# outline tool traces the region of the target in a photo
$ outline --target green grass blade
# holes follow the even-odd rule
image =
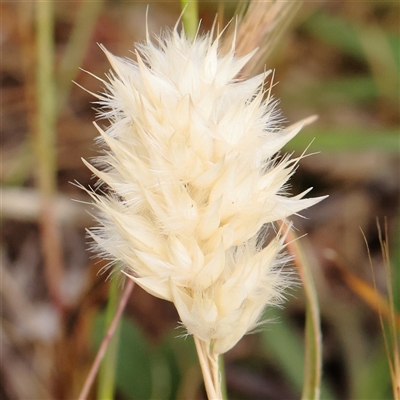
[[[394,153],[398,154],[400,150],[399,128],[376,130],[369,130],[357,128],[352,129],[330,128],[315,128],[309,127],[303,132],[301,132],[284,147],[288,150],[295,150],[302,151],[315,139],[311,149],[318,151],[322,151],[325,153],[347,152],[345,151],[359,152],[367,150],[373,150],[388,153]]]
[[[99,400],[109,400],[114,398],[115,389],[116,371],[119,338],[120,334],[120,323],[119,323],[112,338],[111,338],[99,371],[97,398]],[[105,326],[104,332],[106,333],[113,319],[117,309],[119,301],[119,297],[118,279],[111,279],[109,291],[109,296],[106,313]]]
[[[51,196],[56,192],[56,156],[55,152],[56,144],[56,120],[55,97],[54,63],[55,59],[54,38],[54,4],[51,0],[46,2],[37,2],[36,6],[37,16],[36,20],[37,34],[37,68],[36,72],[37,92],[37,131],[33,143],[37,159],[37,174],[40,191],[45,195]]]
[[[345,77],[329,78],[306,83],[300,90],[293,91],[293,82],[282,82],[282,97],[287,105],[291,107],[298,105],[313,107],[314,109],[319,110],[329,107],[337,106],[338,104],[351,106],[356,104],[361,106],[370,104],[378,99],[379,95],[373,77],[369,76],[347,76]]]
[[[320,322],[319,304],[316,290],[311,270],[300,245],[297,240],[291,244],[296,249],[295,253],[297,257],[299,274],[302,281],[305,294],[306,304],[306,317],[305,340],[305,363],[304,380],[302,398],[304,400],[316,400],[320,398],[322,368],[322,336]]]
[[[58,110],[63,108],[70,92],[73,81],[75,78],[83,61],[96,22],[103,6],[103,0],[97,0],[95,1],[83,1],[80,8],[72,33],[62,58],[58,72]]]
[[[320,328],[320,322],[318,301],[316,303],[316,294],[313,282],[307,284],[311,287],[306,290],[311,292],[307,295],[306,310],[305,348],[305,366],[304,383],[302,397],[303,400],[320,399],[321,383],[322,359],[322,342]]]
[[[359,37],[368,37],[372,31],[371,26],[363,27],[353,21],[335,16],[322,12],[318,12],[313,15],[305,22],[304,26],[307,31],[324,42],[336,48],[344,53],[361,60],[365,60],[365,51]],[[384,32],[385,37],[395,62],[399,67],[400,59],[400,52],[398,51],[400,43],[400,35]]]
[[[183,16],[183,24],[187,37],[194,38],[196,34],[198,27],[198,4],[197,0],[181,0],[181,6],[184,11]]]
[[[305,295],[306,315],[305,340],[304,380],[303,385],[302,400],[316,400],[320,399],[322,371],[322,336],[320,322],[319,306],[317,294],[311,270],[304,253],[293,231],[289,230],[286,240],[288,250],[295,258],[294,260],[298,270],[298,273],[302,282]]]

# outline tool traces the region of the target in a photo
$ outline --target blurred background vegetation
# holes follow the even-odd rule
[[[109,282],[98,272],[105,263],[89,258],[84,228],[93,225],[84,193],[70,182],[92,185],[91,175],[80,159],[96,155],[93,96],[71,83],[72,79],[91,92],[102,90],[101,83],[78,67],[102,77],[110,68],[97,42],[119,56],[132,56],[134,42],[144,40],[147,2],[110,0],[65,2],[44,2],[1,2],[1,162],[2,208],[1,231],[1,399],[77,399],[103,334]],[[399,117],[400,9],[398,3],[380,0],[365,2],[335,1],[305,2],[291,22],[289,29],[266,61],[267,68],[275,69],[275,93],[288,123],[318,113],[319,121],[304,129],[286,148],[299,154],[312,142],[307,153],[317,153],[304,159],[292,183],[294,194],[313,185],[313,196],[329,194],[329,198],[294,220],[300,234],[309,233],[300,240],[313,273],[320,300],[323,341],[323,399],[389,399],[393,397],[388,362],[377,307],[380,303],[385,326],[388,269],[382,251],[377,220],[389,245],[394,303],[399,311],[400,228],[399,221]],[[129,301],[120,330],[115,399],[204,399],[201,374],[191,339],[176,338],[182,331],[176,329],[178,317],[172,305],[153,298],[136,287]],[[299,399],[303,382],[304,295],[300,287],[291,292],[284,310],[266,310],[265,318],[273,321],[257,334],[246,337],[225,356],[228,392],[231,399]],[[155,33],[174,25],[180,13],[180,2],[149,2],[148,30]],[[203,29],[209,29],[220,6],[205,0],[198,5]],[[225,22],[232,17],[237,3],[224,1]],[[373,266],[372,271],[363,234],[367,241]],[[89,398],[97,398],[95,386]]]

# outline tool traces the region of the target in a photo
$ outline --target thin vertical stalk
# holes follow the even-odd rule
[[[377,222],[378,230],[386,277],[386,283],[388,295],[389,309],[389,325],[386,329],[383,320],[383,314],[380,310],[379,316],[389,367],[391,378],[393,393],[393,398],[396,400],[400,400],[400,363],[399,330],[397,322],[398,318],[395,306],[393,284],[392,286],[393,278],[391,268],[387,226],[387,221],[385,217],[384,233],[384,237],[378,219]],[[375,291],[378,292],[370,253],[368,249],[368,255],[372,271]]]
[[[97,0],[95,1],[82,1],[71,36],[69,40],[65,51],[61,60],[57,78],[58,86],[58,101],[57,103],[58,111],[63,108],[68,97],[73,82],[86,53],[89,42],[94,28],[103,6],[104,0]]]
[[[224,359],[223,355],[219,355],[218,360],[218,368],[220,379],[220,383],[222,398],[225,400],[229,399],[228,398],[226,382],[225,367]]]
[[[18,3],[18,14],[17,23],[21,48],[21,64],[25,82],[24,89],[26,114],[29,132],[32,134],[36,131],[36,113],[37,109],[36,102],[36,76],[32,72],[32,65],[35,65],[36,59],[36,53],[34,29],[34,21],[33,17],[36,4],[32,3]],[[6,186],[22,186],[32,170],[34,156],[32,153],[32,144],[27,140],[21,144],[17,154],[15,155],[13,163],[14,165],[10,172],[4,179],[3,184]]]
[[[220,372],[218,360],[218,355],[210,350],[208,344],[198,338],[194,335],[194,340],[202,372],[208,399],[211,400],[223,400],[223,396],[221,390],[221,385]]]
[[[284,227],[283,235],[288,228],[289,230],[286,235],[286,241],[289,252],[295,256],[294,261],[298,269],[299,275],[303,284],[303,288],[305,293],[306,305],[305,347],[304,383],[303,385],[302,400],[318,400],[320,397],[321,379],[322,363],[322,341],[320,323],[320,318],[318,298],[311,271],[303,251],[293,231],[283,223]]]
[[[197,0],[181,0],[181,6],[183,11],[183,24],[187,37],[194,38],[196,34],[198,27],[198,4]]]
[[[37,17],[36,15],[37,43],[37,68],[36,72],[37,86],[37,133],[35,144],[38,157],[38,182],[40,187],[46,195],[52,195],[55,190],[55,185],[54,172],[56,167],[55,152],[54,153],[55,141],[56,111],[55,104],[54,59],[54,1],[36,2]]]
[[[95,359],[93,363],[87,378],[81,391],[78,397],[78,400],[84,400],[86,399],[94,380],[107,349],[111,339],[113,336],[118,326],[121,317],[134,286],[134,282],[132,280],[128,279],[126,286],[123,293],[112,321],[101,344]]]
[[[33,140],[33,145],[36,155],[37,162],[36,171],[37,183],[42,197],[41,212],[41,229],[45,271],[47,283],[52,301],[62,311],[63,305],[60,288],[63,272],[63,266],[58,228],[56,222],[54,207],[54,197],[56,193],[56,175],[57,171],[56,158],[56,96],[54,70],[54,2],[50,1],[40,1],[36,3],[37,60],[36,73],[36,83],[37,117],[36,130]]]
[[[115,391],[115,380],[117,359],[119,339],[120,323],[118,323],[114,333],[110,341],[99,371],[98,387],[97,394],[97,399],[101,400],[108,399],[106,400],[113,399]],[[107,331],[112,322],[117,310],[119,300],[118,279],[112,279],[110,283],[105,325]]]

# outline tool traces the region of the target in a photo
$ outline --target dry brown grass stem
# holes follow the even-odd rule
[[[228,30],[226,39],[222,45],[222,52],[227,53],[233,38],[236,33],[236,55],[240,57],[245,55],[257,48],[260,48],[257,52],[241,71],[244,76],[253,75],[263,68],[267,57],[271,54],[275,46],[300,6],[300,2],[296,1],[285,2],[279,1],[251,1],[246,11],[247,3],[242,3],[239,7],[237,24],[233,21]]]
[[[400,328],[400,315],[394,312],[392,316],[391,306],[383,295],[379,293],[375,287],[350,271],[343,260],[340,257],[338,253],[331,249],[327,249],[324,253],[326,259],[333,262],[333,264],[337,269],[341,277],[349,288],[355,293],[374,311],[379,315],[380,315],[386,320],[390,321],[393,316],[393,321],[399,330]]]
[[[386,283],[388,294],[389,312],[389,326],[386,328],[383,322],[383,313],[379,311],[380,322],[385,344],[386,351],[390,370],[392,384],[393,396],[395,400],[400,400],[400,357],[399,336],[400,330],[396,321],[397,314],[395,308],[395,303],[392,282],[393,282],[390,258],[390,254],[388,240],[388,230],[387,221],[385,218],[384,225],[384,233],[383,233],[378,219],[377,222],[377,226],[386,276]],[[373,268],[371,256],[368,246],[367,246],[371,269],[373,273],[374,285],[376,293],[378,293]]]

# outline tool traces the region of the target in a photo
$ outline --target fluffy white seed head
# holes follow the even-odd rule
[[[215,353],[224,353],[235,345],[242,336],[256,327],[265,306],[279,303],[290,280],[282,270],[283,238],[278,235],[263,249],[258,233],[264,225],[284,219],[318,202],[322,198],[304,199],[304,193],[292,198],[286,194],[287,181],[294,172],[298,159],[282,158],[278,163],[273,157],[301,129],[301,125],[288,130],[280,128],[280,115],[263,84],[268,72],[246,80],[234,79],[253,54],[235,58],[234,49],[223,55],[219,53],[219,40],[206,35],[196,39],[193,43],[175,30],[153,42],[137,45],[136,61],[115,57],[103,48],[113,68],[104,84],[106,91],[98,96],[101,116],[110,122],[105,130],[96,125],[105,153],[92,164],[85,162],[88,167],[109,189],[107,195],[91,194],[99,211],[99,227],[92,229],[91,234],[102,254],[125,265],[124,272],[139,285],[153,295],[173,302],[187,331],[213,346]]]

